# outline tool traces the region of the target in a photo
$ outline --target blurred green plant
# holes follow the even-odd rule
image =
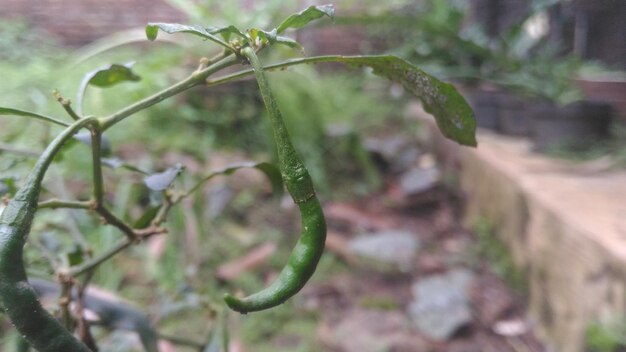
[[[480,218],[473,227],[473,231],[477,239],[475,250],[477,258],[485,258],[490,265],[491,269],[500,277],[512,288],[519,293],[524,294],[528,291],[528,283],[525,274],[516,267],[509,251],[506,247],[496,236],[493,225],[485,218]]]
[[[591,352],[618,352],[626,349],[626,320],[622,319],[615,319],[612,323],[604,324],[598,322],[594,322],[588,325],[585,333],[586,337],[586,351]]]
[[[384,13],[339,19],[340,23],[361,23],[377,31],[374,35],[384,38],[389,44],[390,52],[421,66],[428,72],[472,86],[487,82],[530,97],[543,99],[563,105],[580,98],[581,94],[572,81],[583,66],[582,60],[573,55],[562,55],[561,49],[547,39],[547,10],[560,0],[535,0],[530,3],[528,12],[499,36],[490,38],[480,24],[469,19],[470,2],[466,0],[427,0],[415,6],[401,5],[396,10]]]
[[[273,50],[277,45],[298,49],[300,44],[281,34],[289,28],[300,28],[319,18],[333,15],[332,5],[310,7],[290,16],[270,32],[253,27],[243,31],[234,26],[220,27],[187,26],[178,24],[152,23],[145,28],[148,39],[155,40],[159,31],[191,34],[209,40],[221,48],[212,59],[202,58],[197,69],[188,74],[188,66],[171,68],[164,59],[141,55],[153,66],[108,64],[95,71],[71,65],[59,70],[58,81],[49,76],[51,84],[66,83],[61,92],[78,92],[78,100],[74,103],[57,91],[54,96],[57,107],[68,114],[67,122],[46,117],[44,121],[67,127],[46,147],[26,185],[18,188],[19,180],[6,178],[1,181],[6,197],[11,197],[0,217],[0,265],[0,294],[2,305],[25,339],[41,350],[55,350],[49,341],[70,345],[77,350],[95,349],[95,343],[82,310],[89,304],[89,293],[84,290],[94,277],[119,291],[127,279],[138,283],[147,281],[144,270],[139,264],[146,254],[133,248],[123,262],[117,255],[140,242],[167,232],[164,224],[169,218],[178,229],[199,225],[196,216],[186,201],[201,198],[198,192],[204,183],[215,176],[227,176],[242,168],[254,168],[263,172],[274,186],[282,181],[270,163],[244,163],[208,172],[200,170],[187,174],[180,165],[167,167],[169,162],[140,165],[122,156],[116,148],[118,142],[172,145],[171,140],[157,141],[158,137],[175,135],[169,131],[181,126],[177,107],[188,105],[186,100],[168,99],[194,87],[207,85],[210,89],[254,74],[241,54]],[[432,113],[443,134],[461,144],[475,146],[475,123],[471,109],[453,87],[438,80],[405,61],[393,56],[321,56],[295,58],[266,65],[263,70],[272,71],[309,63],[337,62],[356,67],[370,67],[375,74],[399,83],[409,92],[421,99],[426,110]],[[51,231],[39,231],[28,240],[40,253],[27,252],[25,260],[43,277],[55,276],[60,282],[58,310],[64,325],[59,325],[33,297],[22,260],[24,242],[32,229],[31,218],[37,209],[54,209],[37,218],[33,226]],[[184,254],[193,254],[198,248],[185,248],[186,237],[178,236],[176,245],[154,251],[163,253],[163,263],[172,268],[162,274],[172,286],[188,284],[177,268],[189,263]],[[227,328],[224,323],[218,323],[200,347],[210,349],[227,346]],[[163,101],[174,105],[171,115],[149,121],[129,117],[141,112],[149,116],[149,108]],[[0,107],[0,114],[19,118],[23,121],[42,120],[43,115],[22,109]],[[320,104],[319,113],[333,115],[336,109],[322,103],[329,97],[314,91],[325,86],[299,87]],[[70,163],[72,169],[61,171],[58,184],[41,182],[51,163]],[[209,151],[202,142],[202,131],[195,131],[180,138],[206,158]],[[363,107],[355,108],[358,98],[332,93],[338,104],[346,104],[346,119],[352,119]],[[124,88],[140,80],[141,84],[154,89],[166,81],[166,88],[147,96],[144,91]],[[16,124],[21,131],[2,132],[8,136],[22,133],[31,139],[34,132],[29,125]],[[57,127],[47,126],[36,150],[42,150]],[[141,340],[147,352],[155,350],[156,335]],[[244,63],[242,70],[214,77],[215,72]],[[282,169],[282,180],[289,176],[296,183],[300,170]],[[301,139],[313,133],[324,137],[325,130],[312,130],[316,123],[309,129],[303,127]],[[225,310],[210,298],[207,311],[219,314]],[[293,197],[296,203],[304,204],[314,195],[308,192]],[[280,107],[299,115],[305,104],[288,105]],[[65,331],[61,336],[47,336],[48,328]],[[165,126],[167,131],[152,135],[145,133]],[[92,87],[116,87],[117,94]],[[186,277],[193,277],[199,263],[195,262]],[[76,327],[81,341],[66,332]],[[67,79],[84,76],[77,84],[68,84]],[[206,291],[206,281],[194,281],[195,285]],[[86,126],[89,133],[73,135],[75,131]],[[48,198],[37,203],[42,187]],[[297,120],[289,127],[297,130],[303,121]],[[297,252],[291,256],[297,261],[306,253]],[[171,77],[162,73],[164,67],[172,70]],[[269,105],[275,119],[278,106]],[[71,301],[77,303],[77,311],[72,314]],[[282,99],[296,99],[288,91]],[[123,121],[126,129],[112,128]],[[129,321],[129,314],[121,314],[122,321]],[[82,56],[82,65],[93,64]],[[98,220],[111,226],[97,227]],[[80,110],[74,107],[85,98]],[[178,212],[178,216],[170,218],[170,212]],[[68,182],[76,182],[69,191]],[[103,57],[109,54],[94,50]],[[193,245],[202,241],[191,239]],[[215,291],[207,294],[214,299]],[[343,88],[335,82],[333,88]],[[282,219],[284,214],[274,214]]]

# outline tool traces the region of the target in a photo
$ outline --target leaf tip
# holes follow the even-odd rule
[[[148,40],[153,41],[157,38],[158,30],[159,30],[158,25],[152,23],[148,23],[148,24],[145,29],[146,35]]]

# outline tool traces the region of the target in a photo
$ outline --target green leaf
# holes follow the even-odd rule
[[[426,111],[435,117],[437,124],[443,135],[463,145],[476,146],[476,122],[473,111],[466,101],[451,84],[446,83],[426,73],[410,63],[396,56],[349,56],[329,55],[294,59],[275,64],[264,66],[266,70],[280,69],[291,66],[310,63],[339,62],[355,67],[367,66],[373,68],[373,73],[402,84],[405,89],[421,100]],[[249,69],[209,81],[209,85],[214,85],[230,81],[254,73]]]
[[[151,222],[157,215],[161,207],[160,203],[159,205],[153,205],[149,206],[139,219],[137,219],[133,225],[133,228],[138,229],[143,229],[149,226]]]
[[[214,28],[206,28],[198,25],[190,26],[174,23],[149,23],[146,27],[146,34],[148,39],[152,41],[156,39],[157,35],[159,29],[169,34],[178,33],[180,32],[193,34],[212,41],[230,50],[234,51],[234,49],[227,43],[212,33],[211,30],[217,30]],[[232,33],[235,30],[229,27],[225,27],[224,31]]]
[[[330,4],[326,4],[328,5],[311,6],[304,10],[296,14],[291,15],[278,26],[276,30],[278,34],[283,32],[289,28],[300,28],[306,25],[310,22],[325,16],[332,18],[334,17],[334,7]]]
[[[181,164],[177,164],[176,166],[169,168],[163,172],[150,175],[144,178],[144,184],[152,190],[157,191],[162,191],[168,188],[179,174],[181,173],[184,168]]]
[[[247,167],[252,167],[257,169],[265,174],[265,175],[271,183],[273,192],[278,195],[282,194],[283,188],[283,183],[282,176],[278,167],[269,163],[264,162],[251,165]]]
[[[257,37],[266,42],[270,44],[272,44],[276,42],[277,36],[277,32],[275,28],[274,30],[267,32],[269,31],[262,30],[257,28],[253,28],[248,30],[248,32],[250,36],[253,40]]]
[[[79,114],[82,114],[82,105],[87,87],[90,85],[104,88],[116,85],[123,82],[132,81],[138,81],[142,78],[135,74],[131,69],[135,62],[130,62],[123,65],[117,64],[113,64],[99,68],[86,74],[81,82],[77,95],[77,107],[76,109]]]
[[[304,51],[302,45],[298,42],[293,39],[287,37],[281,36],[277,36],[275,39],[277,44],[279,44],[287,46],[291,48],[297,49],[301,51]]]
[[[236,35],[246,40],[247,42],[247,36],[236,27],[232,25],[228,26],[220,27],[207,27],[206,29],[209,33],[214,34],[220,34],[226,41],[230,40],[230,39],[232,35]]]
[[[133,72],[131,69],[135,62],[130,62],[123,65],[118,64],[114,64],[100,68],[87,74],[84,79],[91,85],[103,88],[108,87],[127,81],[139,81],[141,78]]]
[[[287,47],[303,50],[302,45],[296,41],[290,38],[282,36],[277,35],[277,31],[275,28],[271,31],[266,31],[256,28],[252,28],[247,31],[250,38],[254,41],[257,37],[263,41],[270,44],[279,44],[289,46]]]
[[[51,117],[28,111],[17,109],[4,107],[0,107],[0,115],[16,116],[20,116],[38,119],[44,121],[67,127],[69,124]]]
[[[374,74],[382,76],[399,83],[408,91],[421,100],[425,110],[435,117],[437,124],[443,135],[463,145],[474,146],[478,145],[475,138],[476,121],[473,111],[465,99],[461,96],[453,85],[443,82],[421,70],[407,61],[394,56],[372,56],[368,57],[346,57],[338,61],[354,66],[367,66],[372,68]]]
[[[68,252],[67,255],[67,259],[70,266],[75,266],[81,264],[84,260],[84,254],[80,247],[79,246],[75,246],[72,252]]]
[[[210,333],[210,337],[209,342],[203,350],[202,352],[229,352],[229,339],[230,341],[228,326],[228,311],[226,310],[220,314],[213,329]]]

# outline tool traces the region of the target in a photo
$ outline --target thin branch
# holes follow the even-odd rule
[[[91,335],[90,325],[86,318],[84,313],[85,309],[84,301],[84,297],[86,289],[94,273],[94,269],[87,271],[83,283],[76,283],[77,290],[75,312],[78,319],[78,327],[77,325],[78,334],[82,342],[86,344],[92,350],[96,351],[98,350],[96,342],[92,334]]]
[[[62,208],[79,209],[84,209],[88,210],[94,208],[94,203],[91,201],[69,201],[54,199],[43,201],[38,203],[38,209],[43,209],[47,208],[52,209]]]
[[[71,331],[73,330],[73,324],[74,322],[72,318],[69,306],[71,301],[71,292],[73,284],[72,280],[60,276],[61,292],[59,299],[59,305],[61,312],[61,319],[65,328]]]
[[[106,251],[95,257],[85,262],[78,266],[71,268],[67,273],[68,276],[75,277],[81,275],[94,269],[105,261],[109,259],[115,255],[128,247],[134,243],[127,237],[121,240],[112,247]]]
[[[216,176],[221,175],[223,174],[221,173],[215,172],[206,176],[196,183],[196,184],[186,191],[179,196],[181,198],[185,198],[189,196],[195,192],[202,186],[207,182]]]
[[[102,135],[99,129],[95,127],[90,129],[91,134],[91,138],[92,160],[93,180],[94,186],[93,185],[94,199],[97,208],[103,204],[104,190],[101,156],[101,147]]]
[[[239,62],[239,58],[231,53],[224,53],[224,52],[209,61],[215,61],[217,62],[204,69],[193,73],[187,78],[161,91],[139,101],[109,116],[102,119],[102,132],[129,116],[135,113],[145,109],[165,99],[202,83],[210,75],[220,70],[233,65]]]
[[[302,64],[310,63],[333,62],[350,57],[351,56],[331,55],[324,56],[318,56],[292,59],[277,63],[264,66],[264,71],[282,69],[292,66]],[[245,77],[254,73],[254,72],[251,68],[232,73],[215,79],[207,79],[206,83],[209,87],[225,83]]]
[[[163,196],[165,196],[163,205],[159,209],[158,213],[152,221],[152,226],[160,226],[166,219],[169,212],[173,206],[179,202],[183,197],[179,195],[177,196],[173,196],[166,191]]]
[[[37,119],[43,121],[50,122],[62,126],[67,127],[71,126],[67,123],[59,120],[53,117],[48,116],[28,111],[21,110],[19,109],[0,107],[0,115],[7,116],[14,116],[30,118]]]
[[[100,215],[106,224],[109,224],[117,228],[125,234],[128,239],[132,242],[137,241],[137,235],[130,225],[116,216],[107,208],[101,204],[96,206],[95,211]]]
[[[83,118],[77,114],[73,109],[71,106],[71,100],[62,97],[60,93],[59,92],[55,90],[53,93],[54,96],[68,114],[70,117],[76,121],[77,121]]]
[[[134,244],[138,241],[125,237],[119,241],[109,249],[97,256],[85,262],[78,266],[71,268],[67,271],[67,276],[75,277],[94,270],[101,264],[120,252]],[[148,228],[136,231],[135,233],[138,239],[143,239],[148,238],[154,235],[161,234],[168,231],[164,228],[152,226]]]

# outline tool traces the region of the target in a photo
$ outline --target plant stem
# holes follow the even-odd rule
[[[40,120],[41,121],[50,122],[54,124],[67,127],[71,125],[63,121],[57,120],[56,118],[36,113],[28,111],[25,111],[17,109],[0,107],[0,115],[7,116],[5,115],[11,116],[22,117]]]
[[[137,239],[137,235],[130,225],[120,219],[116,216],[107,208],[102,204],[97,204],[95,210],[103,219],[106,223],[111,225],[117,228],[121,231],[126,235],[127,239],[133,242]]]
[[[279,69],[301,64],[325,62],[332,62],[350,57],[351,56],[333,55],[328,55],[324,56],[318,56],[302,58],[292,59],[269,65],[263,66],[264,71]],[[251,68],[249,69],[243,70],[214,79],[206,82],[208,86],[213,86],[221,84],[251,75],[255,72]]]
[[[92,165],[94,188],[93,187],[94,196],[94,200],[96,204],[96,207],[100,207],[103,203],[104,192],[103,179],[101,159],[101,149],[102,133],[98,127],[95,126],[90,129],[91,134],[92,148]]]
[[[165,99],[202,83],[210,75],[220,70],[233,65],[239,62],[239,58],[231,53],[222,53],[209,61],[218,61],[204,69],[193,73],[189,77],[161,91],[139,101],[111,115],[101,119],[101,131],[104,131],[113,125],[121,121],[127,117],[135,113],[145,109]]]
[[[81,119],[83,118],[77,114],[73,109],[71,106],[71,100],[63,98],[59,92],[55,90],[53,93],[54,96],[71,118],[77,121]]]
[[[133,241],[127,237],[119,241],[112,247],[98,256],[91,259],[83,263],[79,266],[70,269],[67,274],[70,277],[75,277],[83,274],[90,271],[115,255],[128,247],[133,244]]]
[[[62,208],[79,209],[91,209],[95,206],[92,202],[88,201],[67,201],[55,199],[51,199],[38,203],[38,209],[43,209],[47,208],[52,209]]]

